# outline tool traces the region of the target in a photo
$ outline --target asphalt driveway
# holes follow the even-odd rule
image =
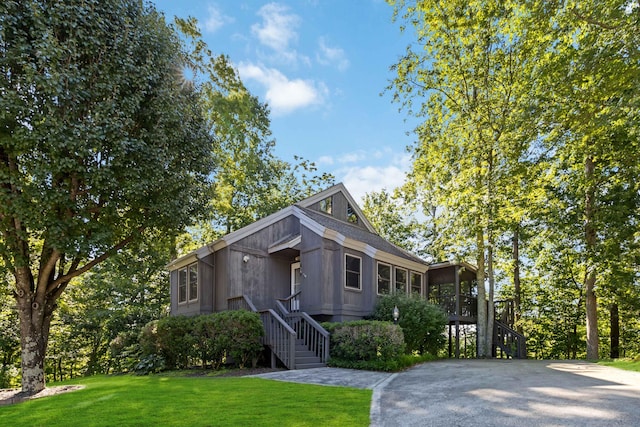
[[[258,376],[278,380],[372,389],[371,426],[451,426],[468,427],[499,426],[640,426],[640,374],[580,361],[494,360],[446,360],[422,364],[402,373],[390,374],[330,368],[275,372]]]

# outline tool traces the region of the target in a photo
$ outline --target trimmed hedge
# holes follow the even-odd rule
[[[322,325],[330,334],[330,356],[329,365],[361,369],[369,369],[389,371],[397,369],[397,361],[404,352],[405,346],[403,332],[399,326],[387,322],[362,320],[357,321],[338,323],[323,323]]]
[[[241,369],[251,362],[254,366],[263,348],[260,339],[263,334],[263,326],[258,314],[244,310],[235,310],[191,317],[183,316],[171,316],[148,323],[143,329],[139,338],[141,357],[138,371],[148,372],[158,370],[159,367],[169,369],[183,369],[189,367],[193,359],[199,359],[205,368],[210,364],[215,370],[230,357]]]
[[[385,295],[380,298],[374,310],[372,318],[381,321],[393,321],[392,315],[393,309],[396,305],[401,313],[398,323],[404,333],[406,345],[406,352],[409,354],[413,353],[437,355],[444,347],[446,343],[445,329],[448,322],[448,318],[445,312],[438,306],[419,297],[400,295]]]

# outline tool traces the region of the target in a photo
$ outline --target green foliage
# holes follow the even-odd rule
[[[150,354],[156,354],[162,356],[165,361],[167,369],[186,368],[189,366],[189,358],[193,355],[194,337],[192,333],[194,323],[193,318],[185,316],[169,316],[156,321],[150,322],[143,330],[141,337],[141,348],[143,352],[143,356]]]
[[[607,307],[619,306],[621,317],[621,349],[637,348],[637,330],[639,245],[637,226],[640,219],[640,170],[636,160],[640,147],[640,61],[637,1],[611,0],[598,2],[500,1],[493,0],[434,2],[390,1],[403,31],[413,31],[416,39],[393,68],[397,73],[390,87],[407,112],[423,120],[416,130],[419,139],[413,149],[415,164],[403,191],[420,204],[433,229],[435,251],[446,259],[470,257],[479,268],[478,298],[484,299],[486,284],[490,300],[496,279],[510,286],[522,269],[522,288],[507,291],[523,305],[517,308],[525,334],[530,327],[532,343],[538,355],[597,358],[608,352],[599,350],[599,341],[609,333]],[[480,320],[477,339],[482,343],[491,340]]]
[[[371,318],[382,321],[393,321],[393,309],[397,306],[400,313],[398,324],[402,329],[406,346],[406,352],[410,354],[414,352],[421,354],[429,353],[436,356],[444,347],[446,340],[444,332],[449,319],[441,308],[419,297],[393,294],[380,297]]]
[[[80,276],[128,245],[174,234],[192,222],[206,207],[206,193],[213,167],[212,141],[195,86],[183,85],[178,71],[186,57],[180,37],[147,2],[121,0],[56,2],[28,0],[0,2],[0,84],[2,88],[0,129],[0,259],[15,280],[10,284],[18,303],[23,343],[34,343],[23,348],[23,390],[34,393],[44,387],[44,362],[50,324],[57,302],[73,278]]]
[[[216,141],[214,148],[217,165],[213,184],[209,192],[209,214],[192,232],[197,235],[195,245],[204,244],[249,224],[333,184],[333,176],[326,173],[318,174],[316,164],[296,155],[293,164],[278,158],[274,152],[275,146],[270,127],[269,108],[245,87],[229,58],[224,55],[214,56],[202,39],[195,20],[176,19],[176,25],[191,41],[192,48],[189,54],[190,66],[203,77],[201,103],[212,128],[212,133]]]
[[[140,333],[139,344],[144,367],[155,366],[161,361],[167,370],[188,368],[193,360],[200,359],[205,368],[210,362],[213,369],[217,369],[230,358],[242,369],[250,362],[254,366],[263,348],[260,339],[264,332],[262,323],[258,314],[244,310],[235,310],[190,317],[184,316],[172,316],[148,323]]]
[[[254,365],[257,358],[263,348],[259,338],[263,335],[263,326],[259,316],[254,313],[244,310],[235,310],[205,315],[197,316],[194,321],[194,328],[193,333],[197,348],[204,366],[211,361],[213,369],[217,369],[225,360],[225,356],[230,356],[234,362],[242,369],[250,362]]]
[[[330,358],[350,362],[368,362],[372,365],[381,367],[395,365],[395,360],[404,352],[405,346],[402,330],[396,325],[384,322],[362,320],[342,323],[324,323],[323,327],[330,333]]]

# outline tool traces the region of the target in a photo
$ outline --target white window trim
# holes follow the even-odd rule
[[[188,300],[188,266],[180,267],[177,271],[177,277],[176,281],[177,285],[177,297],[178,303],[179,305],[186,304],[187,304]],[[181,277],[181,272],[185,270],[185,299],[183,300],[180,299],[180,293],[181,285],[180,281]]]
[[[379,266],[382,265],[389,267],[389,276],[390,274],[389,281],[389,295],[392,294],[392,293],[394,289],[393,285],[394,279],[393,275],[394,267],[390,264],[378,261],[377,260],[376,271],[376,291],[377,295],[385,295],[384,293],[380,293],[379,290],[378,286],[379,270]]]
[[[420,279],[420,292],[419,294],[421,298],[424,298],[424,292],[425,288],[424,283],[424,276],[422,273],[414,271],[410,271],[409,276],[409,282],[408,287],[409,285],[408,291],[410,295],[413,295],[412,290],[411,292],[412,286],[412,279],[414,275],[416,275],[421,278]]]
[[[197,262],[188,266],[188,282],[187,284],[188,288],[187,297],[189,302],[193,302],[198,300],[199,298],[199,271],[198,264]],[[191,298],[191,269],[194,265],[196,269],[196,296],[195,298]]]
[[[346,253],[344,257],[344,289],[352,291],[362,291],[362,274],[363,268],[362,257],[351,254]],[[355,258],[359,260],[358,284],[358,288],[350,287],[352,286],[347,286],[347,257]]]
[[[177,295],[178,305],[185,305],[193,302],[198,301],[200,292],[199,281],[199,269],[196,262],[181,267],[177,271]],[[196,298],[191,298],[190,273],[192,266],[196,266]],[[186,271],[186,280],[185,287],[186,299],[181,301],[180,298],[180,275],[181,271]]]
[[[405,295],[409,295],[409,289],[410,285],[409,280],[409,270],[401,267],[394,267],[393,272],[393,294],[397,293],[396,271],[401,270],[405,272],[405,278],[406,282],[404,283],[405,287]]]

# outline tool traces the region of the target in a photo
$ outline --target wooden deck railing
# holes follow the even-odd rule
[[[249,297],[244,295],[233,297],[227,299],[227,310],[238,310],[242,309],[250,311],[257,312],[256,308]]]
[[[508,357],[519,359],[527,359],[526,340],[525,336],[519,333],[504,323],[496,319],[494,322],[494,338],[493,342],[494,346],[493,351],[493,356],[497,358],[499,350],[501,358],[503,353]]]
[[[295,357],[296,331],[292,328],[272,309],[259,311],[259,313],[264,326],[265,334],[263,338],[263,344],[269,346],[273,355],[277,356],[288,369],[295,369]],[[272,357],[272,367],[275,367],[275,361]]]
[[[456,307],[456,298],[456,295],[446,296],[430,301],[440,306],[448,316],[457,316],[473,318],[477,317],[477,299],[478,298],[464,295],[460,295],[460,303],[458,307]]]

